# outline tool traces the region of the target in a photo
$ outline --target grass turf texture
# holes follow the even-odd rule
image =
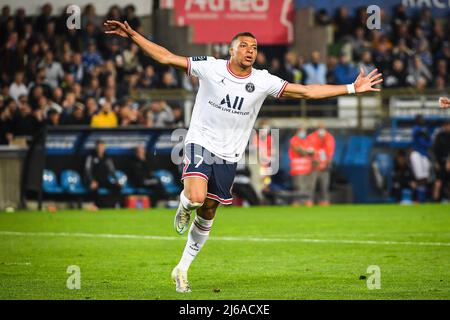
[[[210,238],[191,267],[189,277],[193,292],[186,295],[176,293],[169,276],[184,248],[186,236],[176,236],[172,226],[174,211],[161,209],[144,211],[122,210],[91,212],[68,211],[55,213],[39,212],[0,213],[0,299],[450,299],[450,205],[403,206],[389,205],[353,205],[309,208],[275,207],[245,208],[219,208]],[[378,265],[381,270],[381,290],[369,290],[363,276],[371,276],[365,272],[369,265]],[[70,274],[66,273],[69,264],[81,267],[81,290],[70,290],[65,287]],[[108,234],[114,236],[93,237],[89,234]],[[321,239],[329,242],[315,242],[303,239]],[[161,236],[165,238],[146,238],[141,235]],[[121,238],[116,235],[132,235],[137,237]],[[357,241],[348,243],[342,240]],[[266,241],[273,238],[277,241]]]

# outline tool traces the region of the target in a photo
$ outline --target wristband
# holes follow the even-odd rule
[[[354,84],[353,83],[351,84],[346,85],[348,94],[352,94],[356,93]]]

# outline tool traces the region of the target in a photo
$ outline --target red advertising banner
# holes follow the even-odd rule
[[[234,35],[240,32],[250,32],[254,34],[260,44],[287,44],[293,42],[293,18],[294,12],[292,0],[173,0],[173,6],[175,10],[176,22],[179,26],[189,25],[193,27],[193,42],[198,44],[213,43],[228,43]]]

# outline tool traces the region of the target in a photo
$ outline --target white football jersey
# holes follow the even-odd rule
[[[269,95],[280,98],[288,82],[271,74],[266,70],[253,69],[248,76],[244,77],[233,74],[229,66],[229,61],[208,56],[188,57],[188,65],[187,74],[198,77],[200,83],[193,110],[190,124],[185,143],[193,143],[198,144],[219,157],[230,162],[238,162],[243,155],[259,111],[265,99]]]

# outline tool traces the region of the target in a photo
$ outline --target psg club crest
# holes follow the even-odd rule
[[[251,83],[247,83],[245,89],[246,87],[246,91],[250,93],[254,91],[255,89],[255,88],[254,84],[250,82]]]

